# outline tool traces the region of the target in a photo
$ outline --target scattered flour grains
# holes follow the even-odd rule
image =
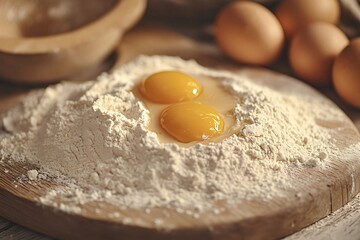
[[[291,170],[295,168],[305,168],[323,165],[338,152],[332,139],[331,130],[316,123],[320,119],[337,120],[339,113],[323,99],[315,98],[293,90],[285,94],[257,83],[245,75],[207,69],[194,62],[166,56],[142,56],[110,74],[104,74],[95,81],[80,83],[64,82],[34,93],[19,106],[6,113],[2,119],[3,128],[7,131],[0,137],[0,155],[2,159],[10,158],[16,161],[27,161],[38,166],[40,172],[34,171],[28,172],[28,177],[34,180],[41,171],[63,183],[64,187],[50,191],[41,201],[50,205],[53,197],[63,194],[73,197],[73,201],[80,203],[95,200],[107,201],[117,205],[133,208],[145,208],[160,206],[181,208],[194,207],[205,210],[215,200],[224,200],[234,202],[252,198],[270,198],[291,187]],[[173,143],[159,143],[156,133],[146,130],[150,120],[149,113],[144,104],[133,95],[132,90],[137,82],[148,75],[161,70],[176,70],[195,75],[202,75],[218,79],[227,91],[240,99],[234,110],[238,132],[220,142],[203,144],[199,143],[186,148]],[[65,205],[61,207],[65,210],[69,210]]]

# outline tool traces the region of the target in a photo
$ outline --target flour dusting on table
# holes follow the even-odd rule
[[[204,209],[210,207],[212,201],[223,200],[230,202],[238,202],[245,199],[257,198],[266,199],[281,195],[283,190],[291,189],[292,169],[299,168],[320,167],[339,152],[330,136],[334,130],[324,127],[322,123],[339,119],[338,111],[326,101],[292,90],[285,94],[254,82],[248,76],[204,68],[193,61],[185,61],[179,58],[163,56],[141,56],[136,60],[123,66],[110,74],[103,74],[95,81],[83,83],[74,83],[64,82],[34,93],[19,106],[5,114],[2,120],[4,129],[9,133],[0,136],[0,159],[10,158],[16,161],[27,161],[38,166],[39,173],[34,171],[28,172],[29,178],[34,180],[41,171],[55,177],[66,186],[51,191],[41,199],[46,204],[56,204],[51,200],[61,194],[79,205],[94,200],[107,201],[115,205],[132,208],[145,208],[163,206],[181,209],[191,208]],[[224,88],[240,99],[234,110],[234,116],[237,121],[238,132],[220,142],[203,144],[199,143],[189,147],[181,147],[176,144],[159,142],[156,133],[147,130],[149,120],[149,113],[143,103],[137,99],[131,91],[137,82],[150,74],[165,70],[176,70],[195,75],[212,77],[222,82]],[[61,205],[61,209],[71,211],[67,206]],[[80,211],[78,207],[72,211]]]

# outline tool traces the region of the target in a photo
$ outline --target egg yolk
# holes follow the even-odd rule
[[[140,92],[149,100],[158,103],[166,104],[175,103],[191,100],[197,97],[201,92],[201,86],[195,79],[188,75],[177,71],[163,71],[151,75],[143,81],[140,87]]]
[[[161,113],[160,120],[161,127],[169,134],[176,139],[181,142],[187,143],[194,141],[200,141],[208,139],[220,134],[223,130],[224,126],[224,121],[221,115],[213,108],[207,105],[203,104],[199,102],[191,101],[175,104],[168,107]]]

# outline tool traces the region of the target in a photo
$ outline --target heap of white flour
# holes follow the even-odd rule
[[[291,187],[291,170],[295,168],[305,168],[319,166],[337,154],[338,150],[332,141],[331,134],[333,130],[318,125],[319,120],[332,120],[340,118],[337,111],[324,100],[292,91],[285,94],[255,83],[245,76],[232,74],[228,72],[211,70],[200,66],[193,61],[184,61],[176,57],[155,56],[151,57],[143,56],[112,73],[100,76],[97,81],[82,83],[62,83],[34,93],[19,106],[7,113],[2,119],[3,128],[8,132],[0,137],[0,158],[18,161],[26,161],[38,165],[41,171],[62,180],[69,187],[52,191],[43,201],[49,203],[51,198],[57,195],[73,193],[73,200],[81,203],[93,200],[105,200],[121,206],[136,208],[144,208],[158,206],[192,207],[205,208],[214,200],[238,201],[254,197],[269,198],[281,194],[282,190]],[[137,99],[131,91],[139,80],[154,72],[173,69],[196,75],[203,75],[220,79],[226,89],[241,100],[233,111],[240,131],[221,142],[204,144],[199,143],[189,147],[181,147],[176,144],[159,143],[156,133],[147,130],[149,120],[149,113],[143,103]],[[38,174],[31,174],[32,178]]]

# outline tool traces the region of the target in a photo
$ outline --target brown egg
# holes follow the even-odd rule
[[[355,107],[360,108],[360,36],[359,38],[353,39],[350,43],[339,55],[336,59],[333,68],[333,82],[336,90],[339,95],[347,102],[351,105]]]
[[[335,26],[329,23],[321,22],[317,22],[309,25],[294,36],[290,44],[289,55],[290,64],[296,74],[311,84],[318,86],[325,86],[331,84],[331,77],[332,67],[335,57],[342,51],[349,41],[345,34]]]
[[[281,24],[285,32],[286,37],[290,38],[299,30],[305,26],[312,22],[319,21],[327,22],[335,24],[339,21],[340,15],[340,8],[338,0],[282,0],[281,2],[275,11],[275,13]]]
[[[217,41],[220,47],[228,56],[237,61],[248,64],[263,65],[271,63],[277,59],[282,49],[284,41],[284,34],[281,26],[276,18],[268,9],[257,3],[245,1],[237,1],[226,6],[220,13],[217,18],[215,28],[215,33]]]

